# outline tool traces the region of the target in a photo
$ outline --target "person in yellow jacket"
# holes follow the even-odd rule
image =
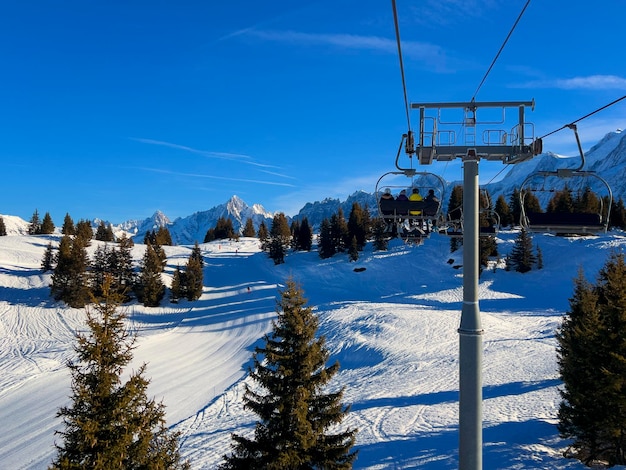
[[[424,199],[423,198],[419,192],[419,188],[413,188],[412,191],[411,195],[409,196],[409,200],[412,201],[421,201]],[[422,211],[418,211],[412,210],[411,212],[410,210],[410,215],[421,215]]]

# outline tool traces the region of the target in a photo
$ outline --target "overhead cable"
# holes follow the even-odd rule
[[[395,32],[396,36],[398,53],[400,65],[400,69],[402,81],[402,85],[404,94],[405,107],[408,129],[411,130],[410,119],[410,106],[407,94],[405,76],[402,55],[399,27],[397,11],[396,4],[395,0],[391,0],[394,18]]]
[[[601,107],[572,122],[567,124],[540,137],[542,139],[566,128],[599,112],[617,103],[622,100],[626,99],[626,94],[608,104]]]

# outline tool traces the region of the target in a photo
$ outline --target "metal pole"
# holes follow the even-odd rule
[[[470,150],[464,160],[463,215],[464,220],[463,239],[463,301],[459,331],[459,372],[460,376],[459,415],[459,470],[482,470],[482,380],[481,376],[482,362],[482,331],[478,299],[479,243],[478,157]]]

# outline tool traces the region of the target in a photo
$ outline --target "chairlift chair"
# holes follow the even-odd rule
[[[592,171],[584,171],[585,158],[575,124],[571,124],[567,126],[574,131],[581,159],[580,167],[573,169],[564,168],[553,171],[541,171],[533,173],[524,180],[520,188],[520,202],[521,208],[520,225],[529,232],[543,232],[554,233],[558,235],[587,235],[600,233],[608,230],[612,200],[612,191],[607,181]],[[598,211],[593,213],[581,212],[548,212],[526,211],[525,196],[534,192],[555,191],[555,184],[547,183],[548,178],[555,181],[565,181],[571,184],[569,189],[600,187],[606,189],[605,195],[608,200],[607,208],[604,207],[604,198],[601,194],[598,198],[599,202]]]

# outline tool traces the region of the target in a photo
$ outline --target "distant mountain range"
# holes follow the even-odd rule
[[[256,229],[263,220],[269,229],[275,214],[267,211],[259,204],[248,205],[235,194],[225,203],[204,211],[171,221],[166,215],[159,211],[145,220],[132,220],[113,226],[115,232],[128,232],[137,242],[142,242],[146,233],[166,225],[175,244],[192,244],[196,241],[202,243],[208,229],[214,227],[219,218],[231,218],[235,230],[240,230],[250,217]],[[609,133],[585,153],[585,163],[584,170],[594,172],[606,180],[611,189],[614,200],[626,199],[626,133],[619,129]],[[514,189],[519,189],[524,181],[530,174],[540,171],[554,171],[558,168],[577,169],[580,164],[580,158],[565,158],[547,151],[530,160],[514,165],[501,180],[484,186],[490,193],[494,202],[502,194],[508,200]],[[331,217],[341,207],[347,219],[354,202],[358,202],[363,207],[368,207],[373,216],[377,214],[377,204],[374,194],[359,190],[352,194],[344,201],[330,198],[306,204],[293,219],[302,220],[305,216],[314,228],[318,228],[323,219]],[[28,223],[19,217],[3,215],[8,234],[27,233]],[[600,196],[605,195],[607,191],[600,181],[589,179],[585,181]],[[461,181],[446,182],[444,205],[453,186],[462,183]],[[537,196],[544,205],[553,194],[549,192]],[[100,219],[94,219],[94,227],[100,223]]]

